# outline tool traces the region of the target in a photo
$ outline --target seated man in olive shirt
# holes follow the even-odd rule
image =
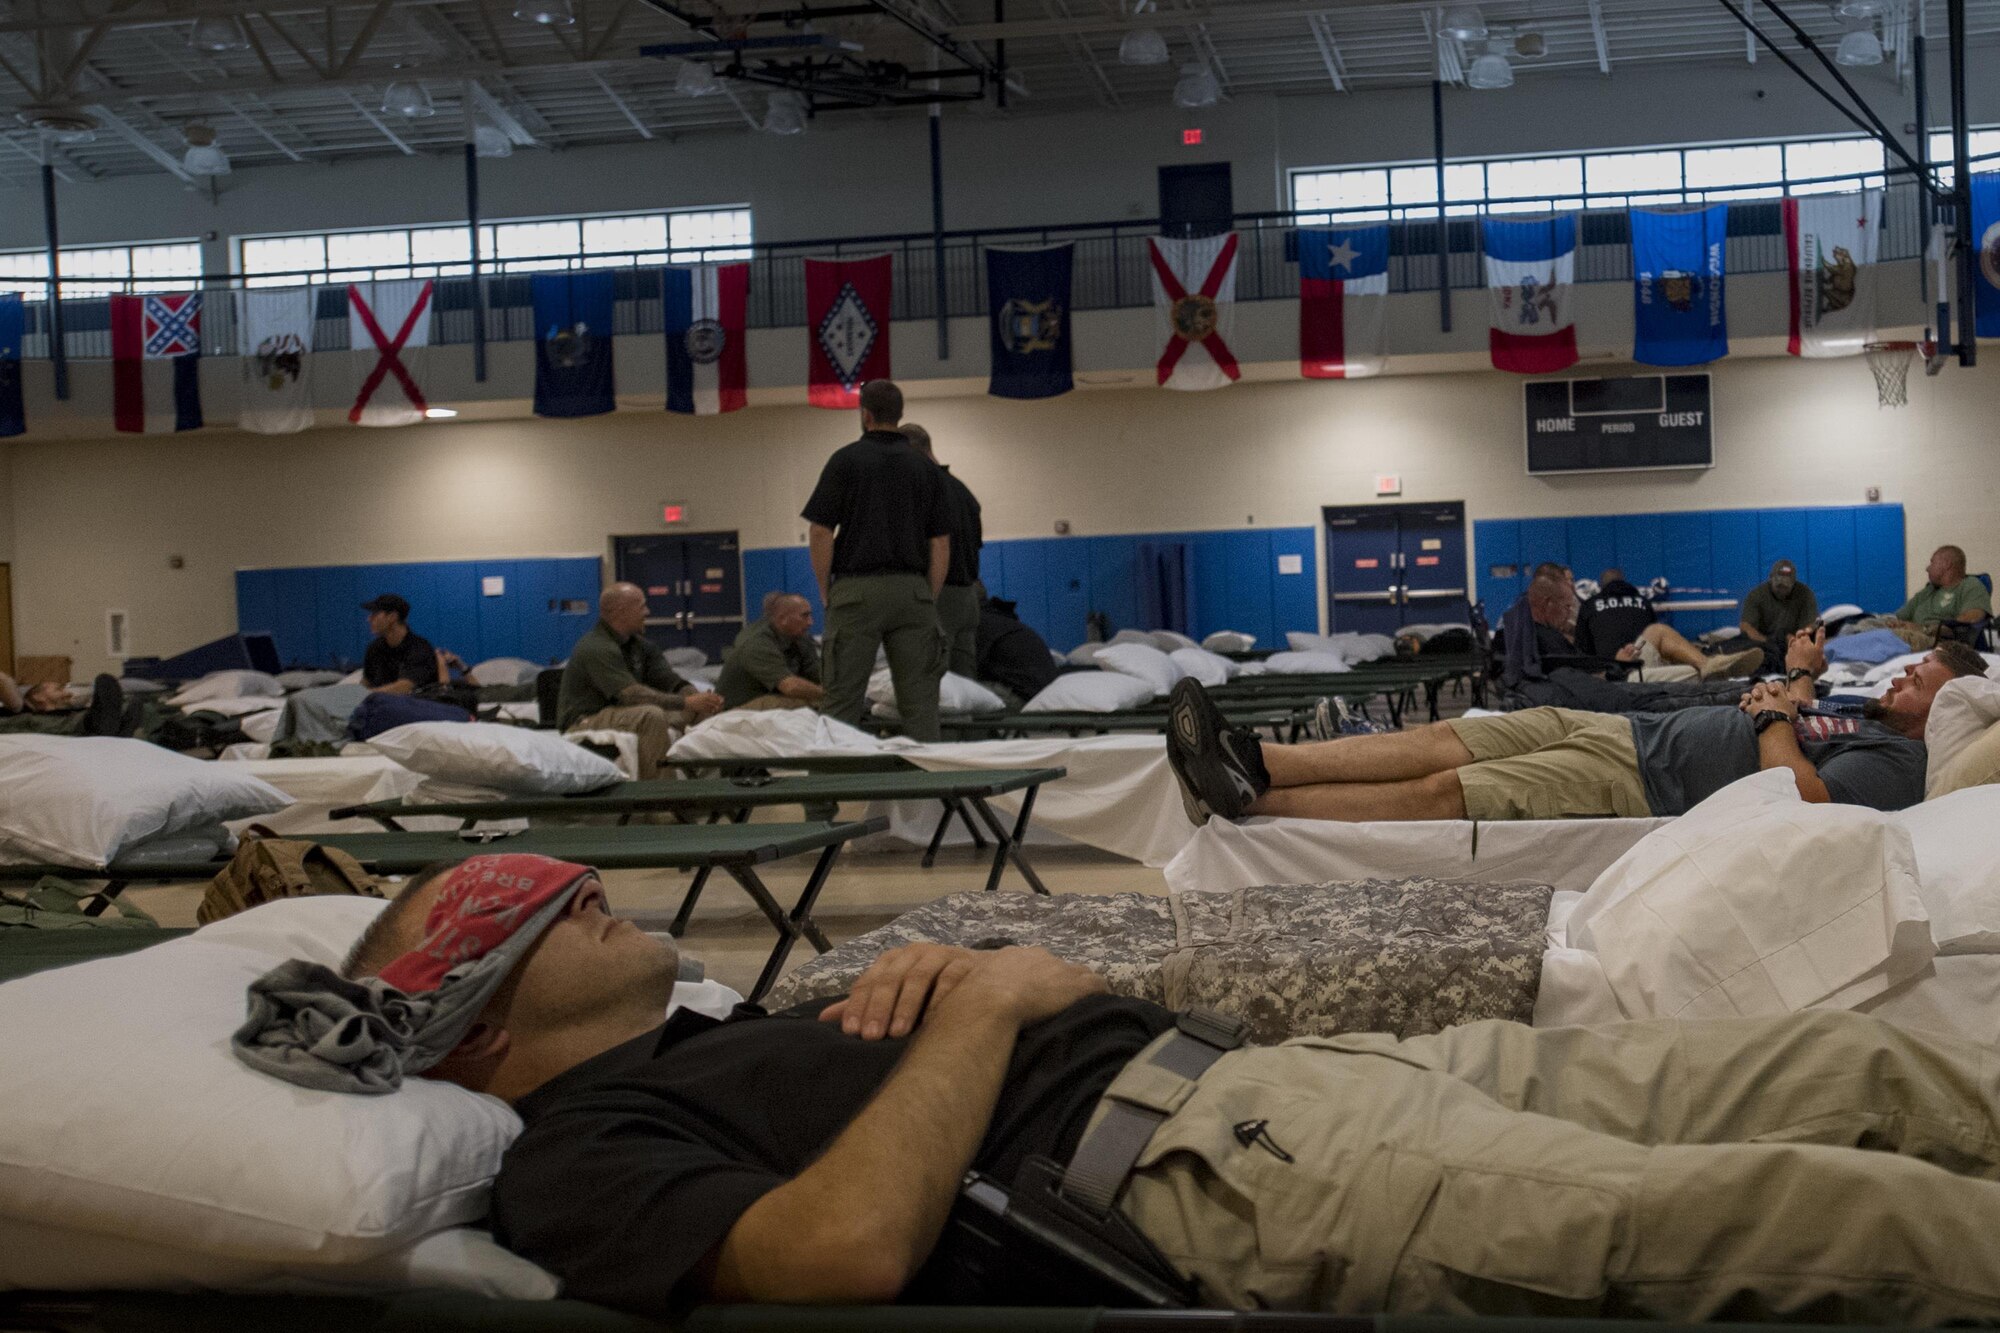
[[[564,732],[598,729],[631,732],[638,738],[638,768],[642,779],[659,776],[674,730],[684,729],[722,710],[722,698],[712,691],[700,691],[680,677],[643,633],[648,610],[643,590],[628,582],[611,585],[600,597],[600,621],[578,641],[563,671],[558,699],[558,728]]]
[[[745,627],[729,650],[716,685],[727,709],[786,709],[816,706],[824,699],[819,648],[811,638],[812,609],[804,596],[775,590],[764,597],[762,618]]]

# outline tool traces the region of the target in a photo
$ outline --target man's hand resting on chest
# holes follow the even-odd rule
[[[1010,1017],[1017,1029],[1050,1017],[1089,995],[1108,993],[1103,979],[1087,969],[1061,960],[1041,949],[1013,947],[979,951],[931,943],[918,943],[891,950],[879,957],[855,983],[847,998],[828,1006],[820,1015],[821,1022],[838,1022],[846,1033],[869,1039],[908,1037],[926,1013],[963,987],[970,992],[960,1000],[966,1010],[978,1006],[989,1015]]]

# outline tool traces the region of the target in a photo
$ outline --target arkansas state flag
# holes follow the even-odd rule
[[[199,390],[201,293],[110,296],[115,429],[126,433],[160,433],[200,429],[204,425]],[[171,372],[159,372],[147,363],[164,361],[171,365]]]
[[[1489,344],[1493,363],[1496,369],[1531,374],[1559,371],[1578,361],[1573,318],[1570,311],[1577,229],[1574,214],[1535,221],[1483,221],[1483,235],[1491,309]]]
[[[1300,276],[1300,351],[1302,375],[1307,378],[1356,378],[1380,374],[1386,362],[1386,308],[1389,237],[1387,224],[1349,229],[1301,229],[1296,233]]]
[[[288,288],[243,290],[236,293],[239,348],[243,380],[239,426],[246,431],[269,434],[296,433],[314,424],[310,392],[311,347],[317,290],[309,287]]]
[[[366,426],[399,426],[423,421],[428,406],[419,381],[423,365],[420,352],[430,344],[432,282],[424,279],[349,284],[350,360],[361,380],[348,415],[351,423]]]
[[[809,400],[812,405],[830,408],[854,408],[858,403],[858,389],[863,382],[890,377],[890,330],[892,281],[891,255],[887,254],[859,261],[805,259],[809,352]]]
[[[747,405],[746,328],[749,264],[733,263],[663,269],[663,305],[667,374],[666,410],[692,414],[715,414],[737,410]]]
[[[990,249],[985,250],[990,313],[990,395],[1022,400],[1047,398],[1067,393],[1073,388],[1070,316],[1073,244],[1031,249]]]
[[[1149,242],[1157,329],[1164,348],[1155,368],[1159,386],[1178,390],[1205,390],[1223,387],[1240,378],[1240,369],[1228,341],[1233,334],[1238,236],[1234,232],[1196,239],[1151,238]]]
[[[1973,203],[1973,238],[1976,245],[1976,333],[1977,337],[2000,338],[2000,172],[1974,173],[1970,180]]]
[[[1728,205],[1718,204],[1705,209],[1671,213],[1634,210],[1629,214],[1635,302],[1635,361],[1656,366],[1692,366],[1719,359],[1729,354],[1724,290]]]
[[[609,413],[615,409],[613,346],[614,278],[610,272],[537,274],[531,284],[536,324],[534,413],[539,416],[565,418]]]
[[[1784,198],[1781,207],[1789,258],[1791,311],[1788,353],[1804,357],[1832,357],[1858,355],[1876,338],[1876,296],[1882,192],[1872,190],[1850,194]]]
[[[25,330],[23,297],[18,293],[2,293],[0,297],[0,438],[25,434],[25,419],[21,373],[22,346]]]

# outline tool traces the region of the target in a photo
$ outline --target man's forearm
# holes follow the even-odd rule
[[[1010,1018],[946,1000],[935,1005],[892,1075],[858,1116],[810,1167],[754,1204],[731,1229],[716,1260],[709,1296],[724,1301],[887,1303],[896,1297],[935,1247],[965,1172],[987,1129],[1015,1043],[1017,1026]]]
[[[620,690],[616,697],[617,703],[623,706],[655,705],[674,712],[685,709],[682,695],[656,689],[638,682],[634,682]]]
[[[809,549],[810,561],[821,596],[822,606],[830,600],[835,536],[834,530],[814,523],[809,530]]]
[[[414,693],[415,687],[413,683],[407,680],[400,679],[381,686],[371,687],[374,692],[399,695],[410,695]]]
[[[1804,756],[1791,724],[1768,726],[1758,737],[1760,771],[1786,767],[1792,772],[1801,797],[1809,803],[1829,803],[1833,798],[1811,762]]]
[[[930,552],[928,576],[930,587],[934,598],[939,595],[949,571],[950,553],[950,536],[933,537],[930,541]]]
[[[1767,642],[1767,636],[1748,622],[1739,622],[1739,630],[1746,637],[1758,643]]]
[[[780,680],[774,688],[775,692],[786,697],[797,699],[810,703],[817,702],[824,697],[824,689],[818,684],[800,676],[792,675]]]

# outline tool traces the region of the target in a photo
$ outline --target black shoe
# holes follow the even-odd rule
[[[1191,821],[1199,825],[1212,816],[1237,819],[1271,786],[1261,756],[1261,743],[1252,732],[1231,727],[1197,682],[1185,678],[1174,687],[1169,700],[1167,748],[1169,761],[1181,788],[1184,807]]]
[[[83,736],[116,736],[124,734],[122,728],[125,711],[125,698],[118,680],[108,674],[100,674],[94,678],[91,700],[86,711],[82,732]]]

